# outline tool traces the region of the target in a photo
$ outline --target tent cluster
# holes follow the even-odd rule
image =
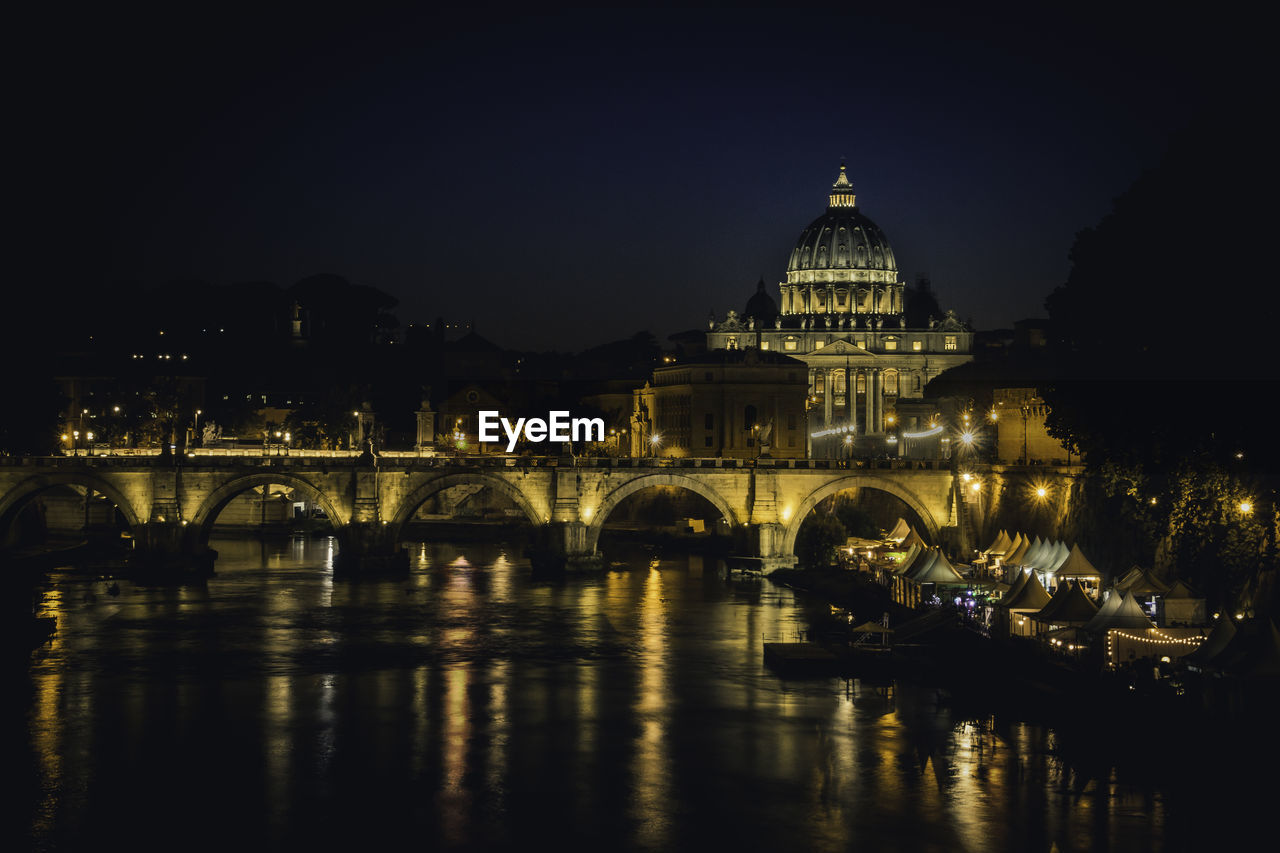
[[[884,574],[895,600],[910,606],[919,605],[925,585],[932,584],[936,587],[967,587],[970,583],[951,563],[939,548],[934,548],[919,543],[911,546],[902,559],[891,571]]]
[[[1078,545],[1069,549],[1062,541],[1028,537],[1019,532],[1012,537],[1002,529],[989,547],[980,552],[983,564],[1002,571],[1007,582],[1013,580],[1013,569],[1034,570],[1040,575],[1042,583],[1055,588],[1062,580],[1076,580],[1090,588],[1095,588],[1101,582],[1101,575],[1080,551]]]

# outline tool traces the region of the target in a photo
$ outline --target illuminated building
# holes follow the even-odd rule
[[[718,350],[695,359],[654,369],[652,382],[635,391],[630,431],[632,456],[755,458],[764,454],[776,458],[804,458],[806,451],[806,368],[804,362],[776,353],[753,350]]]
[[[846,436],[854,436],[859,452],[896,452],[896,430],[928,429],[928,416],[917,407],[904,407],[903,417],[896,417],[899,400],[920,399],[927,383],[942,372],[971,360],[973,333],[949,311],[944,318],[931,318],[923,329],[906,326],[906,293],[892,248],[881,229],[859,209],[843,164],[824,213],[802,231],[788,262],[785,280],[779,283],[781,302],[774,302],[761,281],[743,316],[731,310],[723,320],[711,319],[707,336],[708,350],[757,349],[796,357],[808,366],[810,438],[813,456],[840,456],[847,446]]]

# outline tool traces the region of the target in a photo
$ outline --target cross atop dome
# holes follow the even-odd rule
[[[834,208],[839,207],[845,207],[849,208],[856,207],[856,198],[846,173],[846,165],[841,163],[839,176],[834,184],[829,199],[829,206]]]

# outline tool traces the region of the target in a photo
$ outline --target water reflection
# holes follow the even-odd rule
[[[203,589],[140,588],[123,582],[118,598],[105,596],[101,582],[69,574],[55,576],[44,607],[59,618],[58,636],[33,660],[27,746],[33,759],[28,825],[37,850],[85,846],[130,816],[130,839],[139,846],[300,845],[371,844],[409,837],[425,848],[525,848],[551,838],[561,846],[661,850],[730,845],[745,849],[850,849],[854,846],[968,850],[1159,846],[1170,819],[1164,796],[1153,788],[1122,784],[1107,772],[1077,773],[1057,758],[1052,732],[1028,725],[954,719],[930,687],[779,680],[761,665],[762,642],[793,638],[806,623],[792,593],[757,578],[727,577],[719,562],[695,556],[657,560],[637,552],[620,568],[559,583],[533,581],[517,547],[495,544],[416,543],[409,578],[355,584],[331,580],[332,542],[322,540],[219,541],[218,575]]]

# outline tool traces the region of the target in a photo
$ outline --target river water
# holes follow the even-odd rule
[[[1123,782],[1109,771],[1082,775],[1058,756],[1053,732],[1034,725],[955,719],[932,687],[780,679],[762,664],[762,642],[793,639],[807,624],[796,594],[758,577],[728,577],[717,560],[691,555],[659,560],[635,549],[606,571],[555,582],[534,581],[516,545],[432,543],[413,546],[414,568],[406,580],[352,583],[332,581],[330,540],[220,540],[217,573],[204,588],[144,588],[121,581],[119,595],[108,595],[106,582],[66,573],[53,575],[44,612],[58,617],[58,636],[32,658],[28,686],[28,847],[50,850],[110,846],[183,850],[253,846],[368,849],[393,844],[423,849],[816,850],[1161,849],[1177,826],[1169,796],[1155,785]]]

